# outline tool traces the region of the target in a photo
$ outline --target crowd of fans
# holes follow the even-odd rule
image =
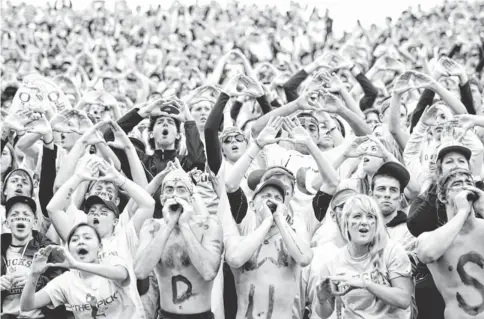
[[[330,12],[309,11],[293,2],[288,12],[237,3],[186,6],[176,3],[131,11],[125,1],[117,1],[114,10],[107,10],[103,1],[96,1],[85,11],[73,11],[71,2],[58,0],[53,6],[13,5],[7,1],[2,8],[1,120],[1,318],[266,319],[359,319],[484,319],[484,96],[484,2],[448,1],[425,12],[419,7],[404,11],[396,21],[387,17],[385,26],[364,27],[357,21],[352,31],[335,37]]]

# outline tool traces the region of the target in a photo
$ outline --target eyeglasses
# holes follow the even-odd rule
[[[245,139],[244,135],[238,134],[236,135],[227,136],[223,141],[224,144],[229,144],[233,142],[231,141],[243,142]]]

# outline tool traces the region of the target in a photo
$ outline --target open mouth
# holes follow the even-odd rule
[[[65,138],[65,134],[63,133],[60,134],[61,140],[62,142]]]
[[[271,212],[273,213],[277,210],[277,206],[276,204],[272,202],[268,202],[267,205]]]
[[[363,160],[364,163],[366,163],[370,162],[370,159],[367,157],[366,156]]]
[[[163,129],[162,131],[162,135],[165,136],[167,136],[169,133],[168,129]]]
[[[99,225],[100,222],[99,221],[97,218],[94,218],[93,221],[93,225],[95,226]]]
[[[17,230],[24,230],[26,227],[27,226],[23,223],[18,223],[16,226]]]
[[[22,189],[19,188],[15,190],[15,194],[22,195],[23,193]]]
[[[235,145],[233,146],[232,147],[232,151],[235,151],[239,149],[239,147]]]
[[[207,118],[208,117],[203,116],[205,117],[201,117],[200,120],[200,121],[205,122],[206,122]]]
[[[369,231],[369,229],[365,228],[361,228],[363,229],[359,229],[359,232],[362,234],[367,234]]]
[[[88,254],[89,253],[87,249],[83,248],[79,248],[77,251],[77,254],[81,256],[84,256]]]

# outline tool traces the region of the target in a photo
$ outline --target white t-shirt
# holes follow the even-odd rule
[[[391,287],[390,280],[400,277],[411,277],[411,263],[402,245],[394,241],[389,240],[380,257],[374,257],[372,260],[370,256],[361,260],[356,260],[349,255],[346,245],[339,249],[336,253],[334,258],[330,260],[327,264],[330,276],[340,275],[357,277],[362,276],[369,281]],[[343,302],[343,318],[348,319],[410,319],[410,308],[403,310],[387,304],[380,300],[367,290],[363,289],[353,289],[341,298]]]
[[[102,248],[98,254],[99,263],[103,263],[105,259],[112,257],[118,257],[125,260],[128,271],[130,277],[130,281],[128,289],[130,296],[140,313],[140,315],[136,318],[144,318],[142,302],[137,289],[136,278],[133,267],[135,254],[139,245],[139,239],[131,219],[127,211],[124,211],[119,218],[118,223],[115,227],[113,235],[102,239]],[[82,222],[87,222],[87,216],[84,212],[80,211],[73,205],[70,205],[68,215],[71,216],[75,216],[75,224]]]
[[[108,279],[98,276],[93,276],[86,279],[80,277],[80,272],[76,270],[70,270],[57,277],[47,284],[43,289],[49,296],[54,307],[65,304],[73,313],[76,319],[109,318],[115,319],[122,318],[131,319],[136,319],[140,318],[137,313],[136,307],[130,296],[127,288],[129,285],[124,287]],[[108,264],[126,266],[119,257],[111,257]]]
[[[40,309],[24,312],[20,311],[20,297],[24,286],[12,286],[10,290],[2,292],[3,297],[2,310],[2,314],[10,314],[18,316],[20,318],[45,318]],[[32,261],[32,258],[25,256],[24,254],[26,246],[19,247],[9,246],[6,253],[6,275],[10,277],[16,274],[29,274]]]

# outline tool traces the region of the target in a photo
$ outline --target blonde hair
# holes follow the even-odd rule
[[[348,200],[344,205],[340,220],[342,236],[348,243],[351,243],[351,238],[349,232],[349,219],[352,213],[356,210],[358,210],[364,213],[369,213],[376,217],[376,224],[375,235],[368,245],[368,250],[372,259],[376,256],[380,254],[387,243],[388,239],[388,235],[379,206],[373,198],[367,195],[358,194]]]

